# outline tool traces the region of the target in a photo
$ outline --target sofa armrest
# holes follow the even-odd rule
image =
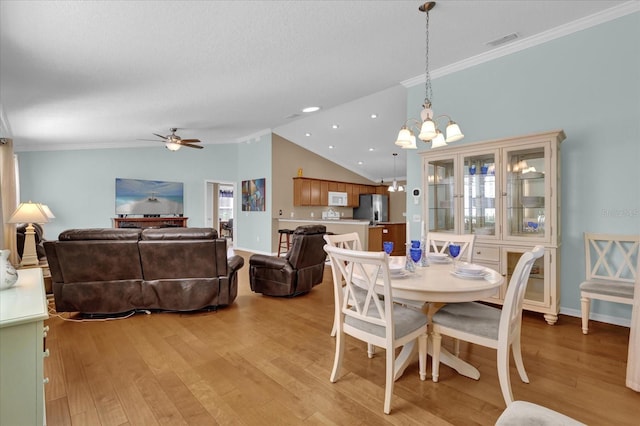
[[[244,266],[244,258],[238,255],[234,255],[230,257],[229,257],[227,261],[228,276],[231,276]]]

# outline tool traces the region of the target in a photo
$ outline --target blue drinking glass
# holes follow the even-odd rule
[[[449,247],[449,253],[454,260],[459,256],[461,247],[457,244],[450,244]]]
[[[422,249],[420,248],[410,248],[410,255],[412,260],[417,263],[418,262],[421,260],[422,254]]]
[[[391,241],[384,241],[383,244],[383,248],[386,253],[390,255],[393,251],[394,247],[394,243]]]

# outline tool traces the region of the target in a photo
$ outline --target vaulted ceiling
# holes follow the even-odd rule
[[[183,138],[199,138],[205,145],[243,141],[269,129],[374,181],[393,177],[393,142],[406,116],[406,89],[401,83],[421,78],[425,68],[425,17],[414,1],[5,1],[0,1],[0,100],[3,136],[13,136],[16,151],[148,146],[164,149],[162,144],[138,140],[152,138],[152,133],[168,134],[173,126]],[[517,32],[516,44],[565,25],[631,3],[622,1],[442,1],[430,13],[430,62],[433,75],[455,64],[502,49],[486,43]],[[399,150],[398,176],[404,175],[404,152]],[[317,105],[323,109],[306,115],[301,108]]]

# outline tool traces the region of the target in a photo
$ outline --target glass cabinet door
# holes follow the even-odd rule
[[[428,231],[448,232],[455,232],[455,160],[454,157],[434,160],[429,161],[426,166],[426,184],[428,199],[427,204],[429,221],[428,226]]]
[[[550,268],[549,263],[549,257],[547,252],[543,256],[535,260],[530,272],[524,298],[526,304],[538,306],[548,306],[550,303],[550,298],[549,287],[546,282]],[[506,259],[506,273],[505,282],[509,283],[515,268],[519,260],[523,253],[532,248],[514,248],[504,248],[504,255]]]
[[[547,215],[545,200],[549,199],[547,190],[548,184],[546,174],[549,169],[549,161],[544,145],[526,149],[506,151],[506,190],[504,194],[506,198],[506,238],[511,237],[537,239],[546,239],[548,234],[545,225],[545,219]]]
[[[462,233],[489,236],[496,236],[496,210],[497,206],[496,191],[496,152],[465,155],[462,160],[462,177],[463,187],[462,196],[463,222],[461,226]]]

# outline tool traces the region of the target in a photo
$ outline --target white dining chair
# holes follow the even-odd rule
[[[356,231],[351,233],[339,234],[325,234],[324,239],[326,243],[332,246],[352,250],[362,250],[362,246],[359,235]],[[354,291],[351,297],[362,298],[366,297],[366,291],[354,287]],[[369,358],[373,358],[375,354],[375,347],[369,343],[367,346],[367,353]],[[337,322],[339,319],[335,317],[331,333],[331,337],[335,337],[337,328]]]
[[[516,366],[521,379],[525,383],[529,382],[524,366],[522,358],[520,341],[523,300],[531,269],[535,261],[543,256],[545,247],[537,246],[531,251],[526,252],[521,256],[514,270],[508,285],[507,291],[502,309],[497,308],[476,302],[456,303],[445,305],[434,314],[431,319],[433,348],[432,355],[432,375],[434,383],[438,381],[439,373],[439,363],[442,335],[446,335],[451,337],[487,347],[497,349],[497,368],[500,386],[505,403],[509,405],[513,400],[509,370],[509,349],[512,350]]]
[[[634,285],[637,280],[636,273],[637,266],[640,261],[640,235],[625,235],[585,233],[584,238],[586,275],[585,280],[580,284],[582,327],[583,334],[588,334],[588,328],[591,300],[594,299],[632,305],[634,296]]]
[[[425,249],[427,252],[443,254],[448,254],[448,248],[450,244],[459,244],[461,247],[459,256],[459,260],[466,256],[466,261],[471,263],[473,260],[473,250],[475,239],[475,234],[458,234],[439,232],[430,232],[427,233],[425,245]]]
[[[546,426],[587,426],[578,421],[563,414],[540,405],[524,401],[515,401],[510,404],[507,407],[496,421],[495,426],[521,426],[525,425]]]
[[[333,368],[329,379],[334,384],[338,379],[344,356],[347,335],[376,346],[384,348],[386,352],[385,393],[383,410],[386,415],[390,413],[395,373],[395,349],[418,339],[420,379],[426,380],[427,317],[424,313],[403,307],[392,302],[392,291],[387,254],[383,252],[372,252],[353,250],[336,247],[327,244],[324,249],[328,254],[331,262],[334,287],[335,315],[337,319],[336,348]],[[354,297],[353,294],[363,288],[367,291],[364,298]],[[383,299],[379,297],[376,285],[381,280]],[[353,280],[356,275],[357,284]]]

